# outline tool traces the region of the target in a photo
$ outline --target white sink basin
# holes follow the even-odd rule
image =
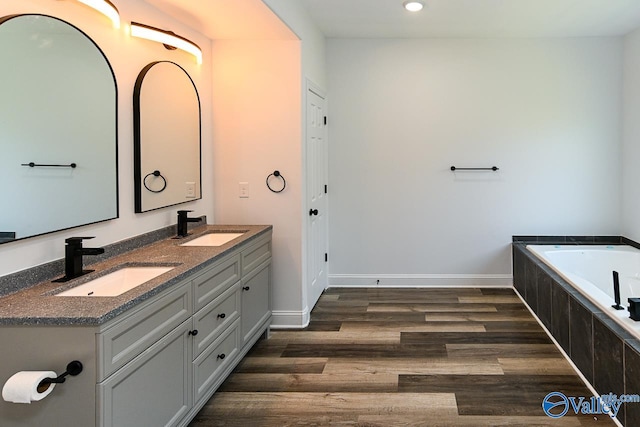
[[[105,275],[83,284],[57,294],[55,296],[97,296],[108,297],[117,296],[173,269],[175,267],[163,267],[154,266],[150,267],[126,267]]]
[[[220,246],[234,239],[243,235],[245,233],[219,232],[215,232],[213,233],[209,233],[202,236],[189,241],[182,244],[179,246]]]

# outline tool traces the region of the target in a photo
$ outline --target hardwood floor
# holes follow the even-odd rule
[[[570,410],[563,418],[551,419],[542,411],[541,402],[548,393],[557,391],[569,396],[592,396],[589,391],[512,290],[491,288],[437,289],[366,289],[332,288],[325,292],[312,312],[310,326],[304,330],[273,331],[269,340],[260,340],[191,423],[192,427],[225,426],[285,426],[289,425],[384,426],[615,426],[607,415],[576,415]]]

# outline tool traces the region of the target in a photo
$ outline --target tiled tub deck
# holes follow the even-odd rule
[[[640,342],[592,303],[554,271],[526,249],[526,244],[628,244],[638,247],[637,243],[621,237],[556,237],[514,236],[512,247],[514,283],[515,288],[587,380],[599,394],[640,394]],[[620,410],[617,419],[626,426],[640,426],[640,403],[626,403]]]

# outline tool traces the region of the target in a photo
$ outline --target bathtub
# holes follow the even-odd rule
[[[628,309],[628,297],[640,297],[640,250],[630,246],[619,245],[527,245],[527,249],[551,268],[589,300],[626,329],[636,338],[640,340],[640,322],[630,320]],[[626,309],[618,311],[611,306],[615,304],[613,289],[613,271],[617,271],[619,275],[620,291],[620,304]]]

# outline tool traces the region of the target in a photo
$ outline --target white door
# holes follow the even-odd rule
[[[326,111],[325,98],[320,90],[308,84],[306,95],[307,116],[306,121],[306,163],[307,185],[307,282],[307,307],[311,310],[324,290],[327,286],[327,242],[328,238],[327,219],[327,202],[328,166],[327,161],[328,151],[326,133]]]

